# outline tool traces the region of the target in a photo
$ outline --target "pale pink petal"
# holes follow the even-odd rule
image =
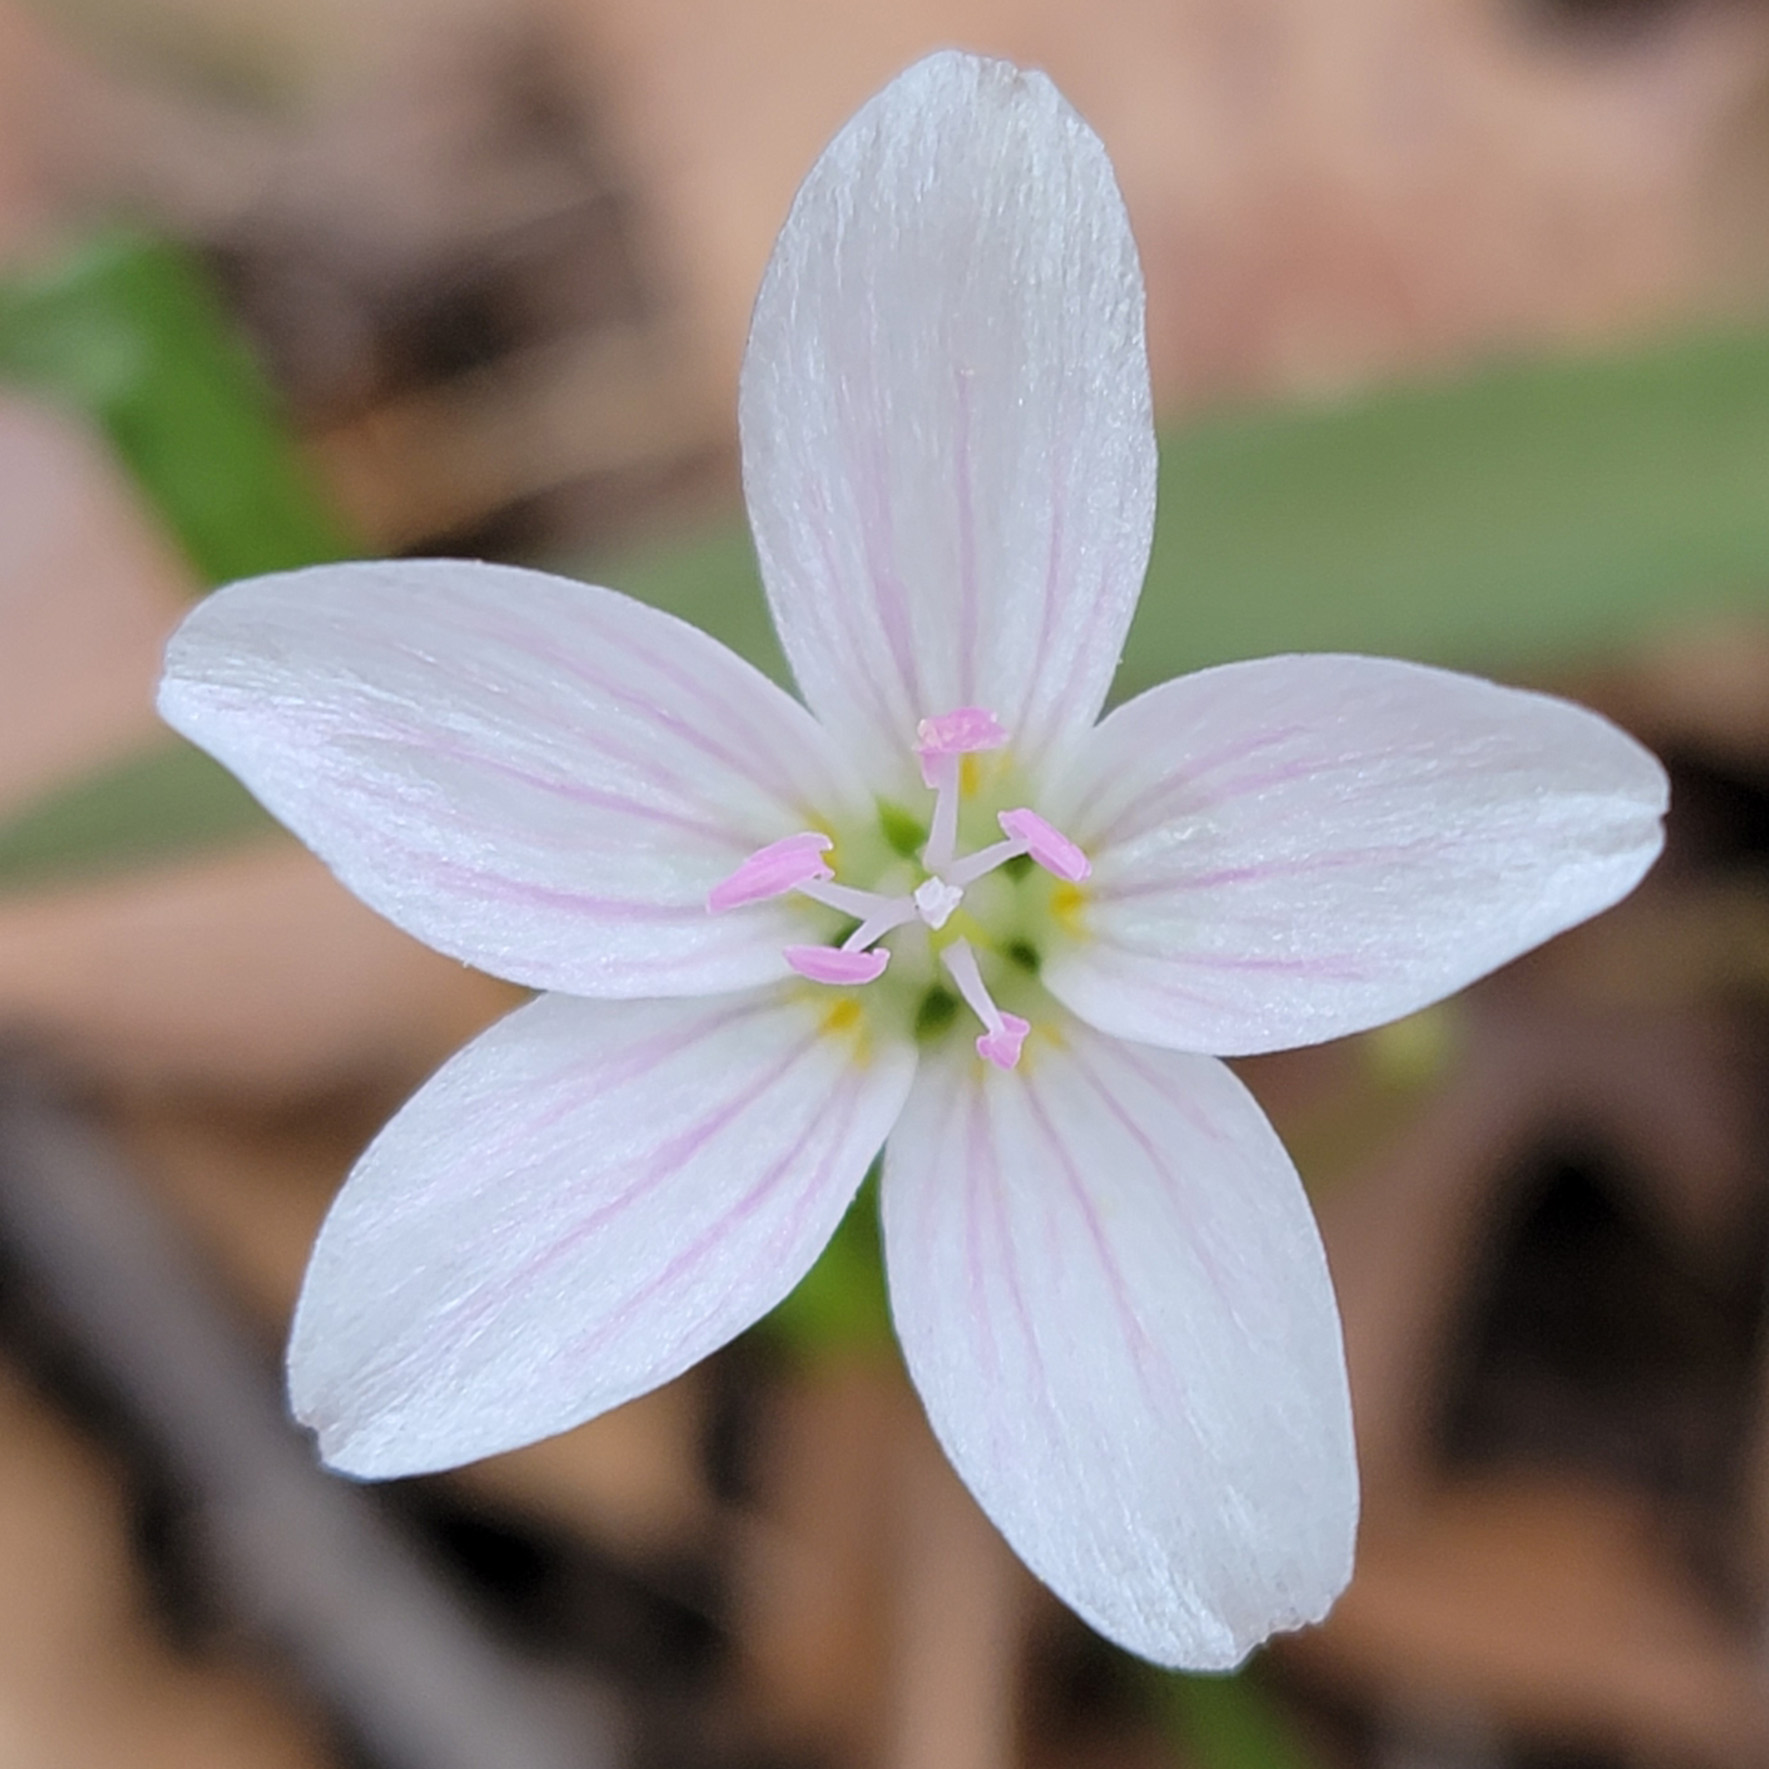
[[[1115,711],[1074,752],[1044,806],[1092,859],[1093,874],[1068,920],[1075,937],[1046,953],[1042,980],[1076,1012],[1102,1030],[1163,1045],[1233,1055],[1288,1047],[1352,1033],[1417,1010],[1614,903],[1637,883],[1660,850],[1668,784],[1648,751],[1603,718],[1565,701],[1423,666],[1372,658],[1302,655],[1231,665],[1169,682]]]
[[[1092,721],[1111,680],[1144,571],[1153,521],[1155,453],[1144,342],[1142,280],[1127,219],[1103,146],[1043,75],[954,52],[922,61],[862,109],[828,148],[798,194],[761,288],[744,368],[740,409],[745,487],[764,577],[786,651],[810,705],[886,790],[909,789],[918,721],[964,708],[993,713],[1028,762]]]
[[[523,984],[599,996],[688,995],[745,987],[785,975],[780,945],[806,932],[803,918],[782,902],[709,915],[708,894],[759,849],[862,803],[859,786],[803,707],[699,630],[611,591],[527,570],[454,561],[403,561],[314,568],[240,583],[200,604],[171,641],[160,704],[167,721],[228,765],[369,904],[430,945]]]
[[[887,1148],[882,1201],[890,1288],[898,1333],[936,1433],[978,1500],[1032,1570],[1100,1632],[1159,1663],[1211,1670],[1235,1664],[1268,1633],[1320,1617],[1349,1577],[1358,1503],[1351,1423],[1336,1308],[1313,1219],[1290,1161],[1253,1099],[1219,1061],[1115,1041],[1066,1020],[1056,1037],[1035,1033],[1012,1073],[978,1064],[963,1039],[926,1060]]]
[[[880,1044],[812,991],[793,985],[703,1002],[598,1002],[550,995],[516,1012],[452,1060],[392,1121],[358,1163],[320,1233],[297,1312],[290,1352],[290,1394],[297,1416],[317,1429],[325,1459],[347,1472],[380,1478],[448,1467],[559,1432],[671,1379],[772,1308],[805,1273],[839,1220],[904,1099],[916,1064],[911,1046]]]

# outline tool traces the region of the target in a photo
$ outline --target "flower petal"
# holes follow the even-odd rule
[[[1012,1074],[978,1064],[963,1045],[926,1061],[887,1149],[882,1195],[887,1261],[898,1334],[935,1430],[972,1492],[1034,1572],[1104,1635],[1159,1663],[1216,1669],[1234,1664],[1270,1632],[1320,1618],[1349,1576],[1358,1503],[1351,1423],[1337,1316],[1320,1242],[1295,1172],[1265,1117],[1234,1075],[1214,1059],[1123,1044],[1068,1022],[1057,1040],[1035,1037]]]
[[[747,664],[696,629],[614,592],[531,571],[450,560],[318,567],[239,583],[200,604],[172,639],[159,703],[168,722],[228,765],[371,906],[436,948],[526,985],[600,996],[694,995],[751,986],[786,974],[779,947],[805,929],[778,903],[723,917],[707,913],[707,892],[759,847],[863,800],[860,787],[806,711]]]
[[[1290,1047],[1358,1031],[1419,1009],[1614,903],[1637,884],[1660,849],[1668,789],[1662,768],[1645,749],[1603,718],[1565,701],[1423,666],[1351,656],[1286,656],[1227,666],[1169,682],[1115,711],[1078,748],[1045,808],[1094,862],[1075,921],[1083,936],[1047,958],[1042,977],[1055,995],[1099,1029],[1161,1045],[1233,1055]]]
[[[321,1231],[294,1320],[289,1383],[295,1413],[318,1430],[325,1459],[351,1474],[380,1477],[445,1468],[562,1431],[676,1376],[757,1319],[792,1289],[826,1243],[901,1106],[916,1065],[912,1047],[867,1044],[863,1026],[826,998],[794,985],[704,1002],[598,1002],[549,995],[516,1012],[454,1058],[391,1122],[357,1165]]]
[[[1154,510],[1155,461],[1139,263],[1105,149],[1043,75],[949,51],[920,62],[865,106],[827,148],[800,191],[773,254],[754,313],[740,400],[745,487],[764,578],[785,648],[809,704],[885,790],[905,789],[918,720],[964,707],[987,708],[1008,728],[1018,756],[1034,765],[1054,741],[1093,722],[1115,668],[1146,565]]]

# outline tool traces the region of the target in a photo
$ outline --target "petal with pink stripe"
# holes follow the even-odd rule
[[[742,379],[740,410],[745,488],[765,581],[784,646],[809,705],[887,792],[910,792],[917,723],[962,708],[988,710],[1032,767],[1064,736],[1087,729],[1105,698],[1141,584],[1153,529],[1155,466],[1140,265],[1105,148],[1042,74],[950,52],[930,57],[887,87],[840,132],[803,184],[778,242],[757,302]]]
[[[916,1062],[913,1047],[870,1040],[862,1025],[797,985],[701,1002],[598,1002],[549,995],[516,1012],[448,1063],[381,1133],[351,1175],[321,1230],[296,1315],[290,1352],[290,1399],[334,1467],[380,1478],[449,1467],[562,1431],[676,1376],[766,1313],[807,1271],[835,1227],[906,1097]]]
[[[1078,747],[1045,801],[1049,814],[1090,855],[1094,869],[1070,922],[1077,937],[1047,953],[1041,977],[1050,990],[1096,1027],[1128,1038],[1230,1056],[1279,1049],[1353,1033],[1418,1010],[1622,898],[1659,852],[1668,789],[1662,768],[1642,746],[1603,718],[1563,700],[1425,666],[1357,656],[1286,656],[1227,666],[1171,681],[1116,710]]]
[[[787,974],[780,947],[806,930],[783,903],[759,904],[738,915],[708,915],[707,894],[759,849],[833,816],[864,814],[863,790],[802,706],[699,630],[614,592],[520,568],[431,560],[319,567],[247,581],[218,592],[189,616],[170,644],[160,706],[169,723],[222,760],[366,902],[430,945],[526,985],[612,997],[701,994],[752,986]]]
[[[1104,1635],[1159,1663],[1209,1670],[1233,1665],[1270,1632],[1319,1618],[1349,1577],[1358,1503],[1351,1421],[1336,1309],[1313,1218],[1291,1163],[1254,1100],[1220,1061],[1122,1043],[1067,1021],[1058,1040],[1034,1037],[1018,1070],[990,1069],[960,1047],[927,1060],[888,1147],[881,1195],[891,1296],[899,1337],[935,1431],[980,1504],[1035,1573]]]

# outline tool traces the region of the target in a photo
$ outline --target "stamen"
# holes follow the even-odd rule
[[[801,894],[838,911],[864,920],[903,900],[872,891],[820,880],[811,880],[797,887]]]
[[[1091,863],[1083,850],[1031,809],[1020,808],[999,813],[998,820],[1007,838],[943,868],[942,876],[950,883],[963,888],[1010,860],[1028,854],[1036,863],[1066,883],[1079,883],[1091,874]]]
[[[832,879],[833,873],[820,857],[834,846],[830,837],[816,832],[802,832],[773,842],[751,854],[733,873],[712,888],[707,899],[708,912],[721,912],[785,894],[811,881]]]
[[[940,877],[930,877],[921,884],[913,894],[914,909],[929,929],[940,930],[963,900],[963,890]]]
[[[960,757],[956,755],[937,755],[930,758],[924,755],[922,769],[924,778],[936,792],[935,809],[931,820],[929,838],[922,855],[923,864],[931,871],[938,871],[950,863],[956,849],[959,803],[959,779]]]
[[[1022,846],[1039,866],[1065,882],[1080,883],[1091,874],[1091,863],[1082,849],[1034,811],[1026,807],[1000,812],[998,821],[1005,835]]]
[[[917,755],[921,759],[924,784],[935,789],[938,783],[930,774],[930,765],[936,758],[955,757],[972,752],[999,749],[1008,742],[1008,734],[989,710],[973,707],[961,707],[947,714],[921,720],[917,728]]]
[[[1010,1013],[1002,1012],[1000,1026],[976,1039],[977,1052],[993,1065],[1003,1070],[1011,1070],[1018,1065],[1024,1040],[1030,1029],[1028,1021]]]
[[[878,947],[864,952],[814,945],[795,945],[783,948],[783,956],[794,971],[812,981],[832,985],[860,985],[872,982],[881,975],[889,961],[889,949]]]
[[[915,900],[907,896],[883,899],[883,905],[842,942],[842,951],[860,951],[870,946],[885,934],[915,918],[918,912]]]
[[[967,856],[944,869],[943,876],[952,884],[962,887],[969,885],[1006,862],[1028,853],[1027,844],[1020,840],[1003,840]]]
[[[930,871],[940,871],[952,860],[956,847],[961,759],[965,754],[1004,747],[1009,735],[988,710],[964,706],[946,714],[918,722],[916,748],[924,783],[937,795],[923,862]]]
[[[941,957],[964,999],[985,1026],[985,1032],[976,1039],[976,1048],[980,1056],[998,1068],[1010,1070],[1017,1066],[1023,1042],[1030,1029],[1028,1022],[1019,1016],[1003,1011],[995,1004],[982,980],[975,953],[968,941],[961,938],[943,950]]]

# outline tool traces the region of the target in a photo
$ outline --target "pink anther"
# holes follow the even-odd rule
[[[1023,1018],[1004,1011],[993,1001],[981,976],[976,954],[967,939],[960,938],[941,951],[941,959],[965,1000],[983,1023],[985,1030],[976,1040],[976,1048],[980,1056],[999,1068],[1009,1071],[1017,1065],[1029,1026]]]
[[[872,982],[882,974],[889,960],[889,950],[879,946],[862,952],[817,945],[795,945],[783,948],[783,956],[794,971],[812,981],[832,985],[859,985]]]
[[[802,832],[778,840],[751,854],[734,872],[711,889],[706,903],[710,912],[720,912],[786,894],[808,882],[832,879],[833,873],[820,857],[834,846],[830,837],[816,832]]]
[[[934,765],[941,759],[979,751],[999,749],[1008,742],[1008,734],[989,710],[973,707],[962,707],[945,714],[918,722],[916,752],[920,760],[924,785],[935,790],[941,785],[941,770]]]
[[[1022,1045],[1030,1029],[1027,1020],[1003,1010],[1000,1014],[1000,1024],[976,1038],[975,1044],[979,1055],[1000,1069],[1011,1070],[1016,1067],[1020,1059]]]
[[[1091,874],[1091,863],[1081,848],[1034,811],[1026,807],[1001,812],[997,819],[1005,835],[1017,842],[1023,842],[1026,850],[1037,864],[1060,879],[1074,884],[1084,880]]]

